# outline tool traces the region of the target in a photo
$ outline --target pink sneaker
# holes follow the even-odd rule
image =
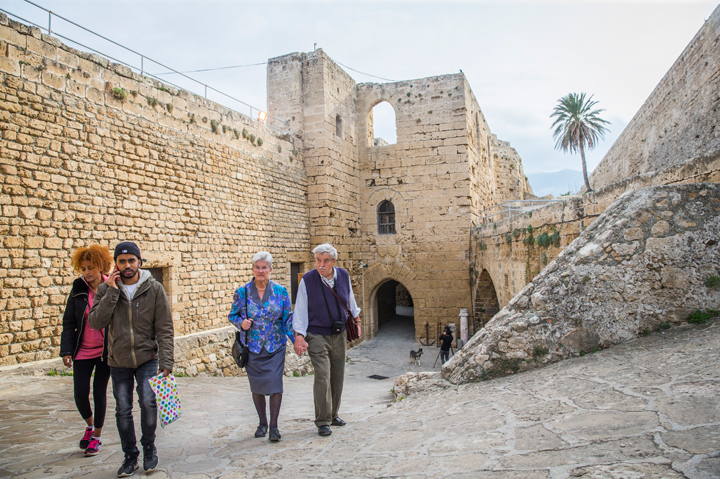
[[[93,438],[94,428],[90,427],[87,427],[81,440],[80,441],[79,446],[81,449],[85,449],[89,446],[90,442]]]
[[[98,438],[93,437],[85,451],[85,456],[92,456],[97,455],[100,451],[102,445],[101,440],[97,439]]]

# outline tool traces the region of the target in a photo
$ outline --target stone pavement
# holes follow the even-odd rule
[[[185,414],[176,423],[158,431],[159,468],[150,478],[332,478],[420,478],[431,477],[544,479],[549,478],[720,478],[720,322],[703,327],[685,327],[529,372],[489,381],[426,391],[392,403],[392,380],[368,380],[367,374],[387,375],[409,370],[407,357],[412,338],[383,334],[351,351],[342,414],[349,424],[325,439],[316,435],[312,420],[311,377],[287,378],[280,424],[283,440],[276,444],[252,437],[256,422],[246,378],[179,378]],[[84,458],[76,444],[83,426],[72,400],[71,377],[0,377],[0,476],[31,478],[113,478],[122,459],[112,413],[108,417],[102,453],[94,458]],[[429,370],[437,350],[433,346],[419,370]]]

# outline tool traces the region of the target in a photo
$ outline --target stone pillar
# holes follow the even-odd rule
[[[464,345],[468,341],[469,337],[468,336],[468,310],[465,308],[461,308],[459,316],[460,316],[461,334],[461,338]]]

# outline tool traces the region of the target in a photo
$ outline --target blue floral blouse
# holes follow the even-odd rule
[[[253,283],[254,279],[250,283],[238,288],[234,294],[233,303],[228,319],[234,325],[241,331],[241,341],[244,345],[245,335],[240,325],[248,316],[254,323],[248,331],[248,341],[251,353],[259,354],[264,347],[269,354],[285,347],[287,338],[294,342],[294,335],[292,325],[292,311],[290,298],[286,288],[270,280],[268,285],[273,289],[265,294],[265,301],[259,298]],[[247,311],[245,310],[246,300],[246,294],[249,294],[247,301]]]

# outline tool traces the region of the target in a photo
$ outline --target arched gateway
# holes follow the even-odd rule
[[[475,332],[483,328],[486,323],[499,311],[500,307],[499,302],[494,283],[488,271],[483,269],[477,281],[475,292],[474,302],[475,322],[473,331]]]
[[[374,337],[385,328],[400,329],[407,329],[414,334],[415,324],[415,312],[413,299],[408,289],[402,283],[390,278],[386,278],[374,287],[369,296],[368,313],[371,320],[371,327],[370,336]]]

